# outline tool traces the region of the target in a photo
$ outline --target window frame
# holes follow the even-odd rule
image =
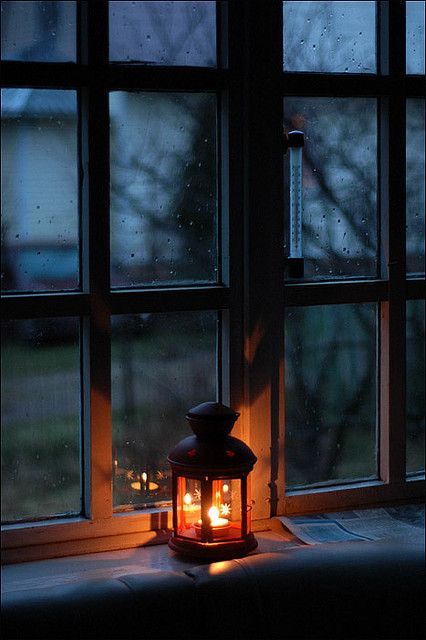
[[[2,527],[3,562],[13,562],[92,551],[106,550],[166,541],[171,523],[171,512],[154,508],[128,513],[114,513],[111,486],[112,458],[111,371],[111,316],[117,314],[216,310],[220,329],[217,349],[218,397],[229,404],[240,404],[237,378],[240,367],[242,293],[238,285],[242,246],[239,221],[242,209],[241,149],[242,145],[241,126],[235,125],[229,134],[228,120],[236,120],[240,109],[241,73],[235,69],[240,63],[238,36],[233,40],[232,63],[228,66],[227,20],[236,12],[228,11],[225,1],[216,3],[218,68],[144,66],[109,63],[108,36],[108,1],[77,2],[77,62],[73,63],[2,62],[2,88],[21,87],[74,89],[78,91],[80,148],[81,290],[77,292],[40,293],[11,293],[3,296],[3,318],[8,319],[80,316],[82,392],[82,461],[83,507],[81,516],[8,524]],[[109,190],[104,188],[109,182],[109,92],[116,89],[133,90],[214,92],[218,100],[218,238],[221,281],[210,285],[130,289],[110,289]],[[229,158],[233,158],[234,180],[229,182]],[[238,214],[231,218],[227,213],[231,209]]]
[[[424,477],[405,478],[405,300],[425,298],[425,278],[405,279],[405,128],[400,125],[405,122],[405,97],[425,96],[422,76],[405,76],[405,2],[378,1],[378,75],[282,72],[282,1],[217,2],[218,69],[174,67],[143,67],[108,62],[108,2],[77,2],[77,36],[82,45],[76,63],[3,62],[2,87],[74,88],[79,92],[81,160],[82,290],[76,293],[9,294],[3,297],[3,318],[43,317],[80,315],[83,401],[82,421],[91,427],[83,432],[83,513],[81,517],[8,525],[2,531],[3,562],[14,562],[165,542],[171,525],[171,512],[157,509],[113,514],[111,485],[112,437],[110,359],[111,314],[217,309],[221,319],[218,355],[218,397],[242,413],[233,434],[244,439],[258,455],[252,479],[254,530],[265,528],[271,516],[418,499],[424,494]],[[112,89],[215,91],[220,98],[219,141],[222,222],[220,228],[222,283],[209,286],[127,290],[109,290],[109,189],[109,147],[108,92]],[[283,95],[373,96],[379,98],[379,167],[381,219],[390,219],[381,236],[389,248],[389,273],[379,280],[284,284],[283,152],[282,148]],[[380,480],[291,491],[285,490],[285,463],[284,314],[286,307],[375,301],[381,308],[380,407]]]
[[[250,126],[256,126],[267,103],[269,122],[262,132],[263,140],[254,140],[251,159],[252,181],[274,185],[274,195],[265,210],[277,211],[284,199],[278,182],[284,173],[282,149],[273,144],[282,134],[284,96],[375,97],[378,101],[379,120],[378,137],[378,214],[381,220],[381,277],[376,279],[316,282],[283,282],[282,248],[273,238],[284,238],[282,221],[273,216],[273,229],[262,230],[262,187],[253,186],[251,233],[260,249],[248,267],[260,274],[249,293],[252,310],[250,321],[254,337],[256,326],[268,325],[261,312],[274,300],[281,313],[275,327],[268,327],[264,362],[252,368],[250,377],[253,390],[260,387],[271,362],[273,371],[270,388],[279,390],[254,403],[254,421],[270,423],[270,433],[255,430],[255,451],[271,448],[270,466],[262,462],[255,467],[253,484],[255,501],[263,506],[262,515],[293,514],[418,499],[425,493],[424,472],[406,478],[405,379],[405,332],[406,300],[425,299],[425,278],[407,278],[405,271],[405,136],[406,98],[426,96],[423,76],[406,75],[405,28],[405,2],[376,2],[377,27],[377,74],[316,73],[282,71],[282,2],[271,2],[261,8],[262,3],[251,2],[250,34],[252,47],[262,58],[252,61],[254,81],[251,93],[262,92],[266,85],[260,81],[262,68],[270,68],[263,103],[252,108],[258,110]],[[285,414],[283,310],[289,307],[354,303],[373,302],[378,304],[380,317],[378,408],[378,479],[308,487],[285,490]],[[270,167],[263,166],[264,158],[259,161],[262,143],[271,151]],[[262,253],[269,251],[269,271],[262,262]],[[281,274],[265,287],[261,285],[272,273]],[[267,501],[264,496],[265,477],[271,490]],[[259,23],[259,11],[267,22],[262,29]]]

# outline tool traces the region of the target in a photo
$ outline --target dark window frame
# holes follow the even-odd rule
[[[405,118],[407,97],[425,97],[424,77],[406,74],[405,29],[405,2],[377,1],[377,74],[285,72],[282,67],[282,2],[255,2],[249,4],[248,30],[251,46],[249,99],[251,118],[247,129],[252,133],[249,147],[249,194],[250,236],[254,241],[249,256],[249,273],[259,276],[252,279],[249,294],[249,333],[257,356],[250,368],[251,410],[251,443],[257,452],[271,448],[271,456],[260,460],[254,470],[253,496],[264,518],[277,514],[324,510],[420,498],[425,490],[424,473],[406,476],[405,375],[405,335],[406,301],[425,299],[425,278],[407,278],[405,271]],[[279,212],[283,198],[281,179],[284,173],[282,147],[277,142],[282,137],[283,97],[291,96],[374,97],[378,100],[378,136],[379,214],[381,221],[381,273],[378,279],[299,283],[287,281],[284,285],[282,244],[284,236],[283,222],[279,214],[268,217],[268,228],[263,224],[265,212]],[[378,480],[370,480],[285,490],[285,403],[284,366],[285,358],[283,316],[287,307],[377,302],[379,319],[378,442]],[[268,392],[256,398],[266,379],[269,379]],[[262,326],[264,338],[259,348],[257,328]],[[255,430],[255,423],[269,425],[268,431]],[[265,482],[271,487],[266,506],[264,495]],[[257,136],[256,129],[263,116],[266,123]],[[264,149],[268,150],[269,162],[265,162]],[[269,192],[265,193],[265,185],[273,185]]]

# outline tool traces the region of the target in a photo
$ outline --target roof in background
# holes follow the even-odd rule
[[[21,89],[2,89],[1,95],[2,101],[2,118],[15,118],[19,117],[36,118],[53,116],[72,117],[76,117],[77,105],[76,91],[70,90],[32,89],[33,88]]]

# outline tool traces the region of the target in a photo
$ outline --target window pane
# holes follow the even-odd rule
[[[406,257],[407,273],[412,275],[424,273],[425,267],[425,146],[425,99],[407,99],[407,126],[406,133],[407,137],[406,156],[407,167],[406,180],[406,226],[407,230],[406,245]]]
[[[307,98],[287,97],[284,102],[285,131],[300,130],[305,133],[305,145],[303,149],[303,200],[302,251],[306,279],[337,279],[343,277],[376,277],[378,261],[377,250],[377,108],[375,98]],[[286,156],[285,190],[286,194],[286,226],[289,230],[289,205],[290,195],[289,152]],[[287,240],[287,253],[290,254],[290,246]]]
[[[425,1],[408,1],[406,4],[406,72],[409,74],[425,74]]]
[[[5,60],[48,62],[76,62],[76,2],[63,0],[64,1],[1,1],[1,57]]]
[[[111,123],[111,280],[114,287],[216,282],[218,278],[217,237],[216,116],[216,95],[210,94],[115,92],[110,95]]]
[[[80,467],[80,395],[79,334],[77,318],[6,321],[2,323],[2,432],[2,521],[14,521],[22,519],[33,519],[63,514],[79,514],[81,509]]]
[[[367,73],[376,73],[376,60],[375,31],[376,27],[375,12],[375,2],[371,1],[352,2],[296,1],[283,2],[284,42],[284,71]]]
[[[293,308],[287,310],[285,320],[286,374],[286,486],[293,487],[371,477],[377,476],[376,429],[376,383],[377,377],[376,354],[376,304],[359,304]]]
[[[176,2],[136,2],[114,1],[109,3],[110,55],[111,61],[152,65],[205,66],[210,67],[216,66],[216,3],[203,1],[191,2],[184,1]]]
[[[75,91],[23,89],[4,89],[2,93],[2,216],[1,237],[2,259],[2,290],[31,291],[47,291],[79,288],[78,216],[77,141],[77,104]]]
[[[204,311],[116,316],[113,322],[112,357],[113,456],[114,464],[114,506],[142,507],[171,499],[170,469],[166,458],[172,447],[181,439],[192,433],[184,417],[190,408],[202,402],[216,399],[216,351],[217,313]]]
[[[407,333],[406,337],[407,357],[407,408],[407,473],[423,471],[425,467],[425,337],[425,300],[412,300],[407,302]]]

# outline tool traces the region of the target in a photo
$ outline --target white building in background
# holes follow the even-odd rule
[[[2,93],[2,256],[4,286],[22,290],[27,289],[76,288],[78,284],[78,253],[77,249],[79,232],[78,211],[79,207],[77,143],[77,100],[75,91],[63,91],[24,89],[4,89]]]
[[[4,276],[4,284],[19,289],[74,288],[78,286],[78,265],[79,211],[77,94],[73,91],[33,89],[7,89],[2,92],[2,245],[5,271],[14,271]],[[182,190],[192,186],[185,184],[185,167],[194,161],[193,140],[199,126],[196,107],[204,96],[191,96],[189,108],[185,97],[178,94],[120,92],[111,93],[111,255],[113,268],[135,271],[142,265],[151,273],[149,265],[178,262],[185,240],[184,230],[179,234],[179,223],[165,224],[170,217],[179,215],[172,206]]]

